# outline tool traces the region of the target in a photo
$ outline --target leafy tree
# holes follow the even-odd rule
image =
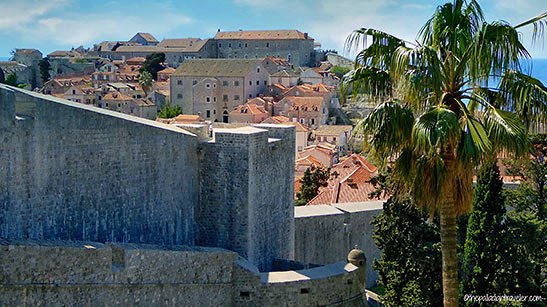
[[[354,31],[347,41],[349,47],[358,47],[365,36],[371,37],[371,43],[357,54],[354,69],[344,76],[341,87],[355,102],[367,96],[379,97],[377,107],[355,127],[356,132],[365,134],[372,156],[382,165],[389,157],[394,164],[394,177],[399,195],[408,192],[416,203],[439,215],[442,246],[443,270],[443,306],[457,306],[459,295],[456,221],[458,216],[470,211],[473,193],[472,168],[500,150],[515,155],[525,155],[529,147],[525,126],[547,111],[547,88],[538,80],[522,72],[519,59],[531,57],[523,45],[518,31],[523,26],[534,25],[534,34],[541,34],[547,12],[514,27],[503,21],[487,22],[477,1],[454,0],[439,7],[419,32],[417,45],[377,30],[364,28]],[[491,85],[493,77],[500,82]]]
[[[81,64],[85,64],[89,62],[86,59],[82,58],[78,58],[74,60],[74,63]]]
[[[337,77],[342,78],[345,74],[349,72],[350,70],[349,68],[341,66],[335,66],[330,69],[330,72],[334,73]]]
[[[178,105],[173,107],[169,104],[166,104],[160,111],[158,114],[158,117],[161,118],[173,118],[181,114],[182,114],[182,109]]]
[[[145,96],[147,96],[148,92],[152,86],[153,82],[153,79],[151,74],[147,71],[142,71],[140,74],[138,83],[142,88],[144,92]]]
[[[164,69],[165,68],[161,65],[165,60],[165,54],[163,53],[153,53],[146,56],[146,59],[143,65],[140,69],[141,73],[145,71],[149,72],[152,76],[154,80],[157,80],[157,72]]]
[[[17,77],[16,73],[11,73],[7,75],[5,80],[4,83],[8,85],[15,86],[17,86]]]
[[[308,168],[304,173],[303,177],[298,181],[302,184],[300,190],[296,195],[297,199],[295,202],[295,206],[300,206],[305,205],[313,198],[318,195],[319,188],[322,186],[326,186],[328,180],[330,176],[330,168],[314,167],[316,168]]]
[[[49,71],[51,70],[51,65],[47,57],[45,57],[40,60],[38,64],[40,70],[40,74],[42,82],[42,83],[46,83],[50,79],[50,75]]]
[[[382,251],[381,258],[373,262],[373,268],[378,271],[379,277],[378,283],[384,287],[386,293],[382,297],[382,301],[386,307],[413,306],[440,306],[442,302],[442,281],[441,277],[442,265],[439,229],[437,225],[427,223],[428,215],[409,200],[398,201],[393,198],[385,203],[382,213],[373,219],[371,224],[375,226],[374,237],[375,243]]]

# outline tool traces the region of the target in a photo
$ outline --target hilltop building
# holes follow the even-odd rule
[[[201,114],[207,120],[225,122],[229,122],[229,113],[234,110],[240,105],[244,104],[248,99],[256,97],[263,91],[267,84],[268,74],[261,60],[251,59],[192,59],[183,62],[170,77],[170,84],[171,104],[181,106],[184,114]]]

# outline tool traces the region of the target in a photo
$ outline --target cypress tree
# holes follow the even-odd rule
[[[502,192],[503,183],[499,175],[499,170],[496,164],[482,166],[479,172],[474,194],[474,201],[473,208],[469,216],[462,267],[463,274],[460,283],[461,295],[473,295],[500,294],[506,291],[506,280],[503,276],[503,255],[506,254],[505,249],[504,235],[506,231],[504,219],[506,213],[504,196]],[[488,304],[484,302],[480,304],[476,302],[466,301],[467,306],[484,306]]]

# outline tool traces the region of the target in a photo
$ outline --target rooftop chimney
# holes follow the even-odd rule
[[[308,33],[304,33],[304,38],[307,39],[308,39]]]

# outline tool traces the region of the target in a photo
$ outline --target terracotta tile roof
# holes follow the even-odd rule
[[[174,118],[174,124],[194,123],[195,122],[203,122],[204,120],[200,115],[182,114],[181,114]]]
[[[71,52],[69,51],[55,51],[47,55],[49,57],[61,57],[70,56],[71,54]]]
[[[268,118],[261,122],[264,123],[281,124],[283,124],[287,123],[291,120],[287,117],[283,116],[273,116]]]
[[[187,48],[202,40],[199,38],[183,38],[181,39],[164,39],[157,45],[158,47],[167,48]]]
[[[338,136],[342,133],[349,133],[352,131],[353,127],[350,125],[319,125],[319,126],[315,131],[315,135],[320,136]]]
[[[282,70],[277,72],[271,75],[273,77],[299,77],[299,74],[291,70],[288,70],[284,69]]]
[[[292,65],[288,59],[283,58],[279,57],[267,56],[263,59],[265,60],[269,60],[278,66],[292,66]]]
[[[267,103],[266,102],[263,98],[259,97],[254,97],[256,98],[249,99],[247,102],[247,104],[254,104],[259,106],[263,106]]]
[[[202,77],[210,76],[221,77],[219,76],[243,77],[253,70],[260,62],[255,59],[189,59],[182,62],[176,70],[173,76],[204,76]]]
[[[197,41],[191,45],[183,48],[177,47],[160,47],[159,45],[153,46],[130,45],[124,46],[120,46],[114,50],[117,52],[152,52],[175,53],[184,53],[197,52],[201,50],[206,43],[207,43],[208,39],[206,39]]]
[[[135,98],[131,100],[136,103],[138,106],[143,107],[148,107],[155,106],[154,102],[147,98]]]
[[[103,98],[103,100],[116,101],[126,101],[133,100],[133,97],[130,96],[119,92],[114,91],[106,94]]]
[[[166,68],[157,72],[159,74],[163,74],[170,75],[174,73],[175,72],[175,68],[169,67],[167,68]]]
[[[240,113],[256,115],[263,114],[267,115],[267,113],[264,108],[263,106],[260,106],[253,103],[246,103],[246,104],[238,106],[235,110],[230,112],[230,114],[242,114]]]
[[[158,43],[157,39],[152,35],[149,33],[142,33],[140,32],[135,35],[140,35],[143,39],[147,41],[147,42]]]
[[[369,194],[377,189],[373,185],[367,182],[371,178],[377,174],[376,169],[372,164],[362,157],[354,154],[331,168],[331,178],[329,179],[327,187],[321,187],[318,195],[310,201],[307,205],[329,205],[339,203],[360,202],[378,200],[369,198]],[[386,199],[387,195],[381,198]]]
[[[128,59],[124,62],[129,65],[142,65],[147,60],[143,57],[134,57],[129,59]]]
[[[257,31],[239,31],[223,32],[219,32],[215,35],[214,39],[218,40],[225,39],[287,39],[314,39],[308,36],[307,38],[305,34],[297,30],[259,30]]]
[[[326,167],[322,162],[313,156],[311,155],[310,155],[305,156],[305,157],[297,159],[295,162],[296,165],[302,165],[306,166],[311,167],[312,165],[316,167]]]
[[[286,96],[277,103],[281,104],[287,102],[291,105],[290,109],[295,110],[310,111],[319,112],[324,100],[324,97],[304,97],[290,96]]]
[[[41,52],[36,49],[16,49],[16,54],[25,54],[40,53],[41,55]]]
[[[292,125],[296,127],[296,132],[307,132],[311,129],[310,128],[298,122],[294,122],[288,121],[287,122],[283,122],[280,124],[287,125]]]

